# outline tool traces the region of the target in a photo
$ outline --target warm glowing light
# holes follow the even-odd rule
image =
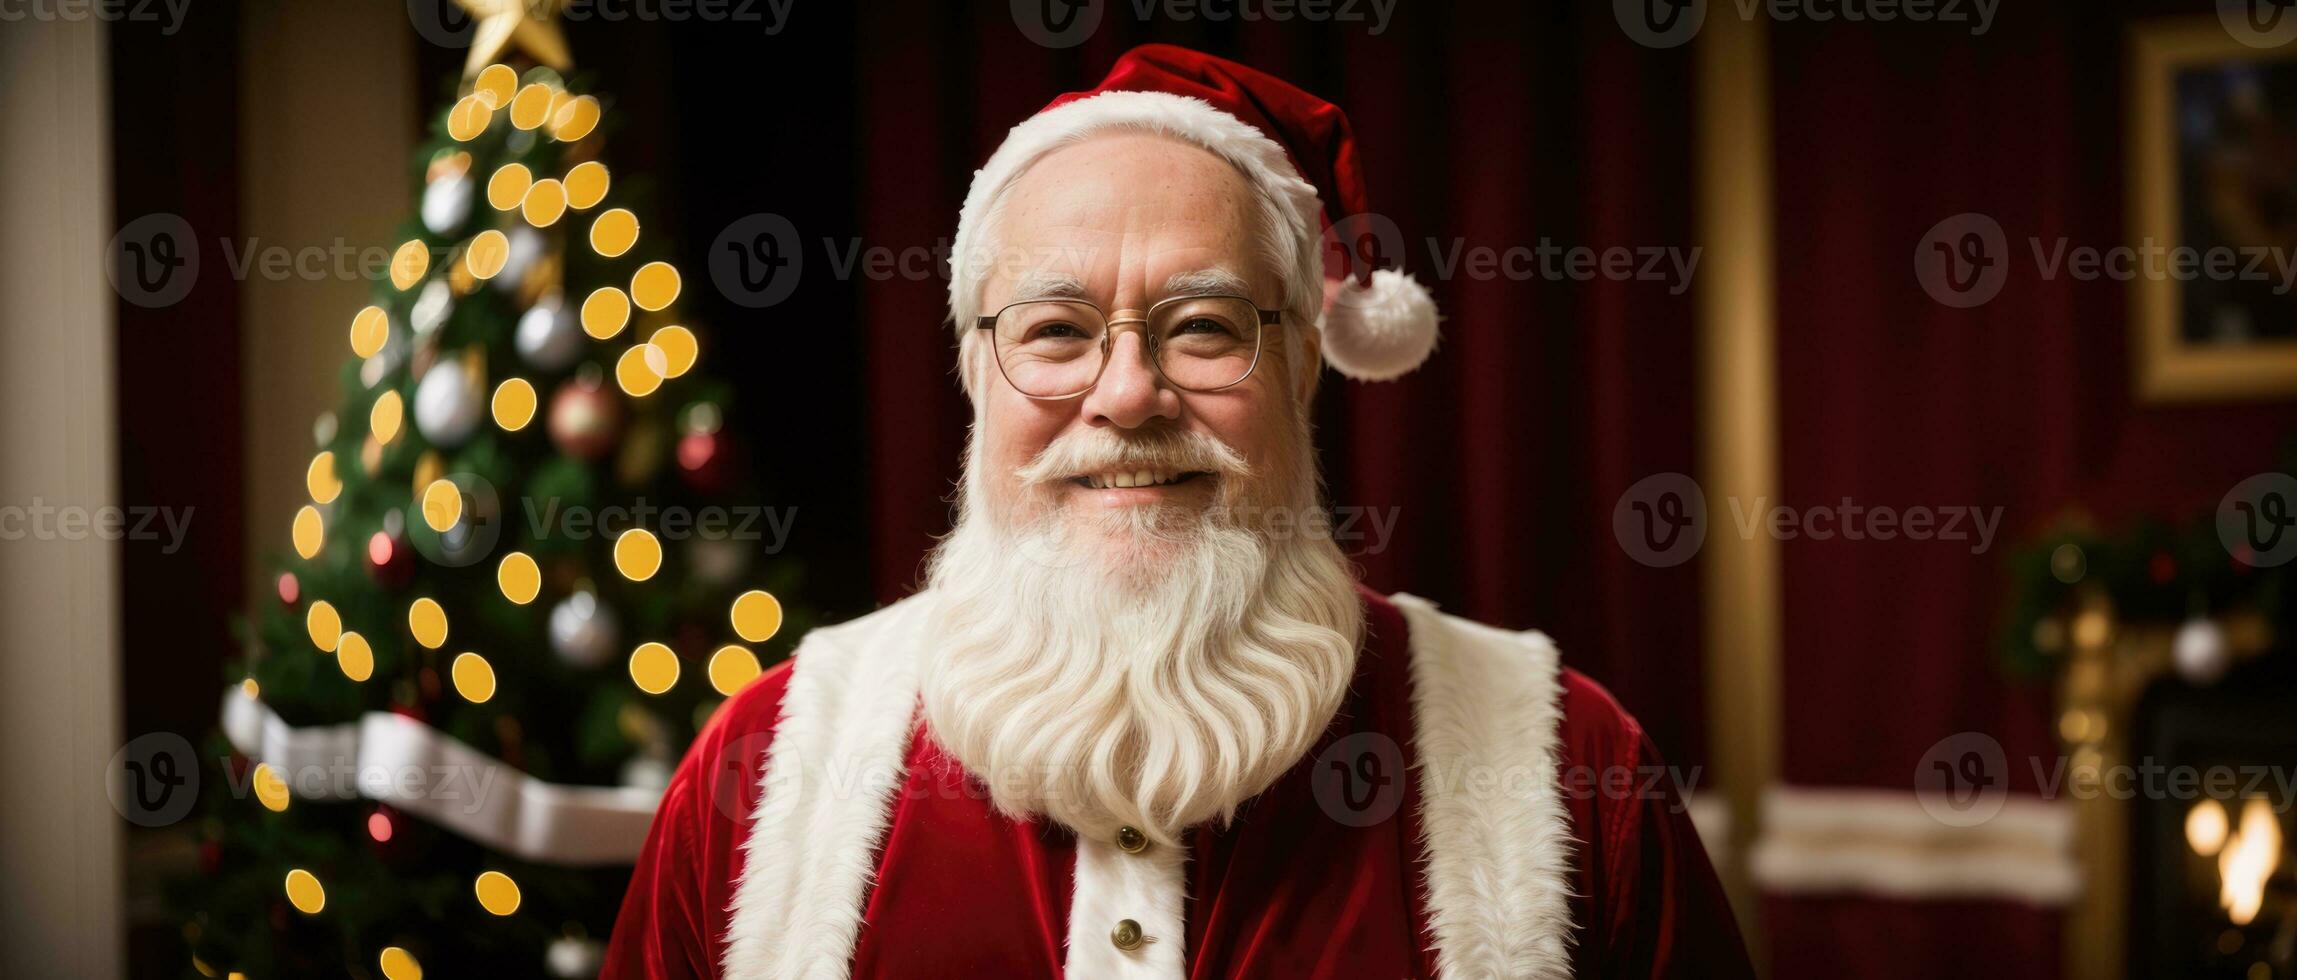
[[[290,795],[288,785],[279,770],[267,762],[255,766],[251,779],[252,789],[257,799],[265,808],[274,812],[284,812],[289,806]]]
[[[656,370],[665,378],[675,378],[681,376],[689,370],[698,357],[698,343],[694,335],[688,328],[678,325],[669,325],[656,330],[648,339],[648,343],[661,351],[664,357],[663,362]]]
[[[736,633],[750,643],[762,643],[777,633],[782,623],[783,611],[778,599],[765,591],[753,590],[740,595],[731,606],[731,620]]]
[[[666,356],[651,344],[642,343],[625,350],[617,360],[615,372],[618,385],[624,392],[635,398],[642,398],[658,390],[663,380],[661,368],[666,366]]]
[[[460,519],[463,513],[463,502],[460,490],[452,481],[443,478],[431,482],[422,494],[421,509],[425,523],[434,531],[443,533],[454,526]]]
[[[290,871],[285,878],[285,890],[290,903],[298,910],[308,915],[317,914],[325,907],[325,890],[315,876],[307,870],[298,868]]]
[[[568,206],[578,210],[585,210],[600,203],[608,192],[611,181],[607,167],[596,161],[586,161],[575,166],[568,171],[563,180]]]
[[[333,652],[337,647],[342,631],[342,624],[339,614],[331,604],[324,600],[313,601],[308,610],[306,618],[307,634],[317,648],[323,652]]]
[[[708,664],[708,674],[713,688],[723,695],[731,696],[756,679],[762,671],[759,661],[749,649],[735,644],[727,644],[714,653]]]
[[[614,557],[617,569],[626,577],[634,581],[647,581],[658,571],[662,560],[662,548],[658,539],[650,532],[642,528],[632,528],[623,532],[617,539],[614,546]]]
[[[629,297],[617,287],[603,287],[588,294],[581,308],[581,321],[586,333],[596,339],[608,339],[621,332],[628,320],[630,309]]]
[[[538,404],[537,394],[532,384],[522,378],[505,379],[497,388],[492,399],[492,413],[497,424],[506,431],[516,432],[521,430],[532,421]]]
[[[384,812],[378,810],[370,814],[367,823],[367,828],[372,839],[379,843],[387,842],[392,838],[394,830],[391,820]]]
[[[390,444],[399,432],[403,418],[403,401],[397,390],[386,390],[374,402],[370,411],[370,429],[375,439],[382,444]]]
[[[371,357],[382,349],[388,337],[388,322],[384,309],[371,305],[362,309],[354,316],[350,331],[350,344],[355,355],[362,358]]]
[[[629,672],[634,683],[645,693],[657,695],[667,692],[675,685],[680,673],[678,658],[666,645],[656,642],[647,642],[636,648],[629,660]]]
[[[374,663],[372,649],[361,635],[352,631],[344,631],[336,648],[337,662],[343,673],[354,682],[365,682],[372,674]]]
[[[437,649],[443,645],[449,633],[449,624],[442,606],[435,600],[427,596],[416,599],[410,606],[408,615],[410,631],[419,644],[430,649]]]
[[[469,141],[482,134],[491,121],[495,108],[491,106],[476,92],[458,100],[450,110],[448,118],[449,135],[458,141]]]
[[[533,180],[531,172],[524,164],[510,163],[500,168],[490,177],[487,187],[488,203],[497,210],[507,211],[520,206]]]
[[[517,89],[517,72],[508,65],[499,63],[488,66],[476,76],[473,93],[483,102],[493,108],[500,108],[510,102]]]
[[[306,505],[297,512],[291,530],[291,539],[294,549],[299,556],[307,560],[316,556],[323,542],[324,534],[324,522],[316,506]]]
[[[512,98],[510,109],[510,119],[513,126],[521,130],[532,130],[541,125],[547,117],[554,94],[550,86],[536,81],[520,88]]]
[[[2213,856],[2225,845],[2229,830],[2229,819],[2221,803],[2214,798],[2204,798],[2189,811],[2185,821],[2185,833],[2188,843],[2197,854],[2204,857]]]
[[[344,486],[336,473],[334,453],[324,450],[315,456],[307,471],[307,488],[314,502],[321,505],[331,503],[340,493]]]
[[[560,219],[567,209],[568,199],[564,187],[558,180],[551,178],[537,179],[529,188],[521,204],[523,218],[536,227],[548,227]]]
[[[403,291],[410,288],[422,279],[428,269],[429,251],[421,240],[409,240],[401,245],[396,251],[389,267],[390,278],[395,288]]]
[[[513,552],[506,555],[498,566],[498,585],[505,597],[515,604],[524,605],[533,601],[539,593],[540,583],[539,567],[533,558],[521,552]]]
[[[490,663],[482,656],[473,652],[466,652],[458,655],[451,666],[451,676],[457,692],[467,700],[475,704],[487,702],[496,691],[496,675]]]
[[[380,969],[386,980],[421,980],[423,975],[422,968],[411,953],[402,947],[390,946],[382,950],[379,959]]]
[[[2227,840],[2218,857],[2221,885],[2220,903],[2235,926],[2247,926],[2253,921],[2261,908],[2266,884],[2278,866],[2282,842],[2280,827],[2270,805],[2262,799],[2250,799],[2244,804],[2238,828]]]
[[[475,882],[475,890],[480,904],[489,912],[498,916],[508,916],[516,911],[520,903],[520,891],[516,883],[506,874],[496,871],[487,871],[479,875]]]
[[[497,229],[486,229],[474,237],[464,251],[464,262],[471,275],[480,280],[488,280],[500,273],[507,263],[510,249],[507,237]]]
[[[659,311],[674,301],[680,292],[681,280],[679,273],[668,262],[656,261],[645,264],[634,274],[630,291],[633,301],[642,309],[649,311]]]
[[[601,213],[593,222],[590,232],[590,241],[594,250],[603,257],[619,257],[633,247],[639,234],[640,226],[633,212],[622,208],[614,208]]]
[[[598,123],[601,115],[599,103],[595,98],[585,95],[566,100],[553,111],[551,122],[552,134],[559,141],[570,142],[579,140],[590,133]]]

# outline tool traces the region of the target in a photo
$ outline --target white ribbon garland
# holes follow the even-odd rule
[[[657,790],[632,787],[569,786],[542,781],[412,718],[390,712],[368,712],[354,723],[296,728],[288,725],[258,699],[234,684],[224,692],[221,726],[234,747],[249,758],[275,767],[296,797],[318,800],[371,799],[420,817],[484,845],[535,862],[562,865],[606,865],[635,863],[661,795]]]

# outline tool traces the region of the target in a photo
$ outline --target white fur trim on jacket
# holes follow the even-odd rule
[[[847,977],[864,910],[862,901],[890,820],[894,794],[905,778],[905,761],[915,717],[925,600],[914,597],[852,622],[808,633],[798,650],[770,747],[753,824],[743,844],[746,859],[730,917],[723,973],[728,980]]]
[[[1571,924],[1568,900],[1573,842],[1556,778],[1561,691],[1558,653],[1544,634],[1498,630],[1443,614],[1423,598],[1397,594],[1409,628],[1417,774],[1425,847],[1424,891],[1442,977],[1529,980],[1570,976]],[[889,822],[917,714],[918,660],[925,648],[929,592],[843,626],[814,631],[802,642],[775,730],[730,922],[723,974],[730,980],[847,977],[863,913],[863,899]],[[1168,848],[1127,856],[1105,841],[1081,839],[1069,925],[1068,975],[1085,979],[1184,976],[1185,850]],[[1131,954],[1116,950],[1108,935],[1121,918],[1133,918],[1154,941]]]
[[[1568,978],[1571,974],[1569,904],[1572,846],[1569,818],[1557,785],[1560,706],[1559,654],[1543,633],[1505,631],[1443,614],[1429,601],[1401,593],[1392,597],[1409,623],[1420,808],[1427,845],[1426,891],[1441,975],[1447,978]]]

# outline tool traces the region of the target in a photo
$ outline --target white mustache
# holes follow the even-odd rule
[[[1201,471],[1224,477],[1248,478],[1253,470],[1241,453],[1215,437],[1194,430],[1164,429],[1136,435],[1120,435],[1117,429],[1089,429],[1060,437],[1040,452],[1031,462],[1016,471],[1016,476],[1026,485],[1057,483],[1091,473],[1134,470]]]

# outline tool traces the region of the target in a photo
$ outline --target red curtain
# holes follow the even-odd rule
[[[1179,43],[1242,60],[1342,104],[1360,134],[1375,207],[1404,233],[1407,267],[1433,288],[1445,317],[1443,346],[1427,367],[1398,383],[1366,385],[1327,375],[1318,410],[1318,441],[1334,504],[1357,516],[1352,550],[1374,588],[1415,592],[1475,618],[1554,634],[1568,661],[1611,687],[1675,759],[1696,763],[1702,752],[1696,563],[1657,570],[1634,563],[1612,540],[1610,514],[1619,494],[1643,475],[1693,468],[1692,298],[1681,282],[1469,275],[1454,256],[1554,247],[1687,249],[1690,236],[1689,53],[1639,48],[1620,32],[1606,5],[1493,4],[1472,14],[1434,5],[1404,6],[1376,37],[1370,23],[1141,22],[1133,4],[1110,4],[1090,40],[1067,51],[1037,47],[1015,28],[1003,6],[883,5],[861,13],[861,149],[866,159],[860,226],[871,243],[902,247],[947,241],[969,178],[1010,128],[1058,93],[1090,85],[1125,48],[1152,40]],[[915,586],[922,556],[950,521],[947,501],[969,412],[956,388],[942,281],[873,283],[862,299],[869,370],[873,561],[878,598],[889,601]],[[1369,535],[1382,522],[1393,526],[1388,541]]]

